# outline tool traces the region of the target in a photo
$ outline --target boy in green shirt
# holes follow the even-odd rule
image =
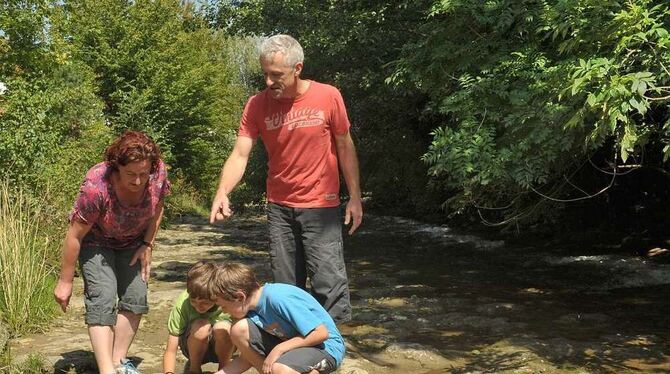
[[[177,348],[180,347],[182,352],[189,360],[189,373],[201,373],[201,365],[208,362],[219,363],[219,370],[230,360],[233,346],[230,337],[231,320],[229,315],[224,312],[211,300],[208,284],[216,267],[213,262],[198,262],[187,272],[187,289],[180,294],[175,301],[168,320],[168,338],[163,361],[163,370],[165,374],[174,373],[176,362]]]

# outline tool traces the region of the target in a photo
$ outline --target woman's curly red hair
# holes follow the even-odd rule
[[[136,131],[127,131],[113,142],[109,145],[105,151],[105,160],[112,169],[117,170],[119,165],[124,166],[132,162],[148,160],[151,162],[151,173],[153,173],[158,169],[158,165],[161,157],[159,148],[151,138],[142,132]]]

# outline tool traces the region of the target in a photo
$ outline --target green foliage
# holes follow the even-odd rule
[[[205,217],[209,218],[209,210],[206,203],[208,198],[197,190],[185,180],[183,175],[178,171],[170,175],[171,187],[171,193],[166,199],[165,205],[166,209],[165,218],[164,222],[170,222],[178,219],[183,216],[187,215]]]
[[[24,1],[3,1],[0,10],[0,64],[0,74],[2,78],[16,74],[28,74],[40,71],[49,67],[50,60],[47,56],[45,45],[48,39],[45,29],[45,22],[48,15],[49,0],[26,0]]]
[[[0,373],[5,374],[41,374],[49,372],[47,365],[47,360],[45,360],[44,356],[38,353],[36,354],[31,354],[22,362],[18,363],[13,361],[9,347],[6,351],[0,353]]]
[[[621,159],[625,163],[630,156],[640,155],[654,135],[667,137],[667,131],[664,127],[668,117],[667,113],[660,116],[647,116],[648,112],[665,111],[668,99],[670,73],[667,68],[670,64],[670,8],[666,5],[656,5],[651,1],[634,1],[612,10],[612,17],[604,21],[604,28],[612,32],[600,35],[602,45],[597,56],[579,60],[579,65],[575,65],[572,75],[571,95],[585,99],[580,114],[586,118],[595,118],[595,127],[590,136],[592,141],[599,142],[605,137],[615,137]],[[567,125],[588,125],[591,121],[576,121]],[[584,12],[590,14],[598,10],[591,7],[584,7]],[[664,160],[670,156],[667,146],[664,150]],[[593,38],[593,35],[578,35],[583,38]],[[574,32],[581,33],[581,29]]]
[[[100,122],[100,101],[93,93],[91,84],[92,77],[85,67],[75,64],[69,64],[54,67],[52,73],[46,76],[30,79],[19,77],[11,78],[5,82],[8,87],[7,91],[0,101],[4,112],[0,116],[0,167],[4,173],[4,177],[32,188],[36,188],[36,182],[44,177],[54,164],[63,162],[65,147],[72,141],[81,141],[81,135]],[[97,138],[90,138],[86,141],[98,142]]]
[[[400,87],[410,84],[431,96],[427,108],[443,116],[442,125],[433,132],[433,141],[424,157],[434,178],[446,181],[446,189],[461,191],[446,204],[458,212],[469,206],[503,207],[503,218],[517,219],[532,211],[536,214],[547,215],[550,211],[528,208],[542,199],[539,190],[547,191],[563,200],[592,193],[575,187],[570,178],[582,168],[585,160],[600,151],[614,156],[609,163],[654,162],[654,156],[643,160],[638,156],[658,148],[657,143],[667,144],[667,90],[669,57],[668,46],[668,7],[657,1],[613,2],[590,0],[548,1],[488,1],[454,0],[435,2],[426,21],[418,30],[423,37],[405,43],[403,57],[396,62],[396,70],[387,81]],[[616,145],[613,153],[605,149],[612,144]]]
[[[184,177],[198,189],[213,194],[221,166],[234,141],[232,134],[238,125],[238,120],[249,90],[246,81],[249,68],[246,64],[252,51],[253,40],[241,38],[227,38],[222,32],[212,32],[190,5],[173,0],[127,2],[116,0],[93,1],[85,0],[66,1],[61,10],[60,24],[61,34],[70,35],[68,47],[75,58],[85,62],[98,76],[98,93],[105,102],[104,110],[111,127],[117,132],[130,128],[146,131],[160,144],[164,157],[174,170],[180,170]]]

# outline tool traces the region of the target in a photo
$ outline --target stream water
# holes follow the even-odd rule
[[[442,368],[424,361],[420,368],[456,373],[496,372],[670,372],[669,341],[670,283],[670,265],[666,259],[655,260],[618,253],[611,247],[547,246],[541,245],[509,246],[501,241],[493,241],[455,232],[447,227],[437,227],[390,217],[369,217],[364,229],[348,240],[347,252],[357,312],[349,340],[371,352],[377,351],[384,357],[402,357],[402,353],[393,355],[394,345],[411,346],[428,351],[432,348],[441,357],[430,356],[435,361],[445,360]],[[370,332],[360,326],[371,326]],[[365,333],[356,335],[357,328]]]

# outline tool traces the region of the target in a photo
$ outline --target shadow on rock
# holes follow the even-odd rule
[[[195,262],[167,261],[156,266],[152,268],[151,275],[152,278],[159,281],[169,282],[186,281],[186,275],[188,271]]]
[[[62,358],[54,363],[54,373],[57,374],[66,373],[89,374],[99,373],[93,352],[88,350],[76,350],[62,353]],[[131,361],[136,367],[140,365],[143,359],[139,357],[129,357]]]

